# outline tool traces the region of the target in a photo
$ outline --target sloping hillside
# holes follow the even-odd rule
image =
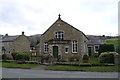
[[[116,38],[112,38],[110,39],[106,39],[105,42],[107,44],[112,44],[116,46],[120,45],[120,39]]]

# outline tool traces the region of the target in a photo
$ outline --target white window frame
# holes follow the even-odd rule
[[[96,50],[96,46],[97,46],[99,50],[99,45],[94,45],[94,52],[97,53],[99,52],[97,51]]]
[[[62,31],[56,31],[55,34],[55,38],[58,39],[63,40],[64,38],[64,32]]]
[[[78,53],[78,41],[77,40],[74,40],[72,41],[72,53]],[[77,45],[77,46],[74,46]],[[75,42],[76,41],[76,43]],[[76,48],[76,49],[75,48]],[[75,49],[75,50],[74,49]]]
[[[44,44],[44,53],[48,53],[48,43],[46,41]]]

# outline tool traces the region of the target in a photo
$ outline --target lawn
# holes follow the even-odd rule
[[[26,69],[30,69],[39,65],[40,64],[22,64],[12,63],[2,62],[2,67],[11,68],[19,68]]]
[[[100,62],[99,63],[99,58],[91,58],[90,61],[90,63],[95,64],[99,64]]]
[[[31,56],[30,61],[36,61],[40,58],[38,57],[32,57]]]
[[[0,62],[0,68],[2,66],[2,62]]]
[[[1,80],[9,80],[7,79],[0,79]]]
[[[107,72],[116,71],[117,73],[118,69],[118,66],[97,66],[87,67],[83,66],[85,67],[81,66],[70,66],[56,65],[51,65],[53,66],[49,66],[44,69],[49,70],[61,70],[65,71],[63,70],[68,71],[106,71],[104,72],[109,71]],[[120,65],[119,67],[119,72],[120,70]]]

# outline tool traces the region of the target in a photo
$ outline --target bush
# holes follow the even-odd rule
[[[15,55],[18,53],[12,53],[13,58],[15,61]]]
[[[23,61],[31,59],[30,58],[30,56],[26,53],[17,53],[15,56],[15,60]]]
[[[13,60],[13,58],[11,54],[3,54],[2,57],[3,60]]]
[[[86,63],[89,61],[89,57],[86,53],[84,56],[83,54],[83,62]]]
[[[99,59],[100,63],[114,63],[114,55],[115,55],[119,54],[115,52],[103,52],[105,53],[101,53],[101,56],[100,54]]]
[[[104,45],[100,45],[99,50],[99,55],[104,52],[106,52],[115,51],[114,46],[115,45],[109,44],[102,44]]]

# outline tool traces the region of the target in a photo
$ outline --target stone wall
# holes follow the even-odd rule
[[[20,35],[14,42],[14,48],[15,52],[27,52],[27,54],[30,50],[30,42],[27,38],[26,36],[22,35]]]
[[[13,52],[14,48],[13,45],[14,47],[13,42],[2,42],[2,45],[5,49],[5,53],[13,53],[14,51]],[[4,52],[3,51],[3,53],[4,53]]]
[[[120,53],[119,55],[115,55],[114,57],[114,61],[115,65],[120,65]]]
[[[68,53],[62,55],[62,60],[65,61],[78,61],[82,62],[82,55],[80,54],[76,54],[70,53],[66,54]]]

